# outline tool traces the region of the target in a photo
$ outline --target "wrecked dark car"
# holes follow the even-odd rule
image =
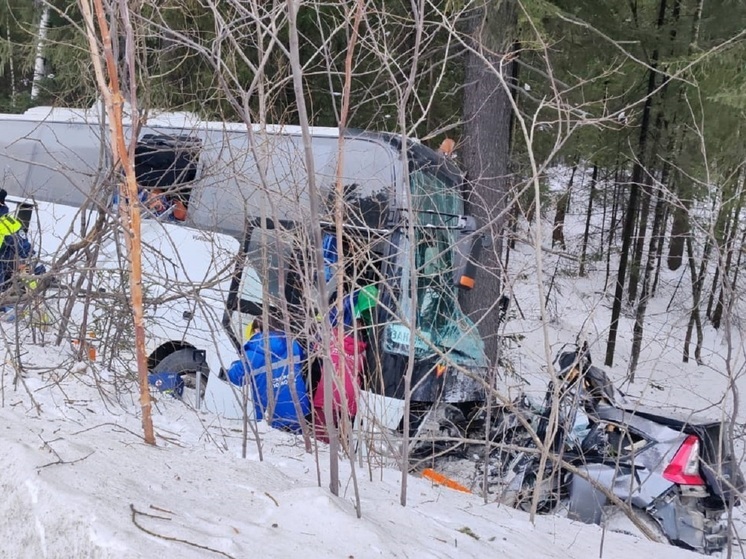
[[[589,352],[587,348],[563,353],[558,357],[559,371],[557,383],[550,383],[542,405],[538,409],[520,401],[513,411],[507,410],[495,428],[502,439],[523,443],[528,450],[508,452],[503,458],[501,501],[527,509],[535,503],[539,512],[552,512],[562,504],[571,518],[623,531],[631,524],[649,537],[708,554],[722,550],[728,541],[728,529],[723,519],[729,507],[737,505],[745,483],[740,470],[731,454],[721,422],[704,421],[691,417],[675,417],[642,408],[628,401],[611,383],[603,370],[592,365]],[[539,476],[540,453],[530,451],[538,440],[548,442],[551,459],[546,461],[543,475]]]
[[[606,526],[609,530],[632,533],[706,554],[722,551],[729,541],[729,531],[725,520],[730,507],[737,506],[744,487],[744,479],[730,447],[726,424],[687,417],[676,417],[645,409],[631,402],[611,383],[603,370],[592,365],[589,351],[584,347],[561,353],[557,358],[559,372],[555,382],[550,382],[542,402],[534,402],[524,396],[508,406],[500,406],[491,412],[489,421],[472,417],[465,421],[441,420],[441,430],[452,431],[453,425],[459,423],[462,431],[470,431],[481,421],[482,432],[489,423],[489,451],[478,450],[475,444],[463,445],[455,452],[479,458],[477,481],[498,501],[515,507],[540,513],[565,513],[570,518]],[[452,446],[448,451],[440,448],[440,463],[457,448]],[[543,461],[541,449],[548,451]]]

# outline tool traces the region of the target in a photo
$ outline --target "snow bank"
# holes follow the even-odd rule
[[[318,446],[322,485],[318,487],[315,455],[306,453],[299,438],[261,426],[264,460],[259,462],[256,443],[248,440],[248,458],[241,458],[241,423],[221,421],[212,415],[197,413],[167,396],[157,401],[154,418],[159,446],[143,444],[134,405],[105,404],[100,391],[91,381],[91,371],[27,373],[24,380],[40,409],[33,404],[21,384],[13,389],[11,369],[3,367],[3,405],[0,412],[2,454],[0,476],[4,496],[0,510],[5,520],[0,528],[3,558],[113,558],[296,557],[313,558],[435,557],[575,558],[598,557],[602,545],[604,558],[628,558],[631,554],[677,559],[688,555],[682,550],[617,534],[603,534],[600,528],[553,517],[539,517],[533,526],[526,514],[410,477],[408,506],[399,505],[401,473],[367,463],[357,469],[363,518],[357,519],[349,462],[342,462],[340,498],[328,491],[328,447]],[[49,363],[59,360],[59,349],[28,347],[30,362]]]

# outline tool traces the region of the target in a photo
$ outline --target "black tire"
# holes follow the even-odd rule
[[[201,374],[201,391],[200,398],[204,397],[204,392],[208,378],[209,372],[209,368],[205,362],[201,362],[195,359],[195,350],[191,349],[182,349],[174,352],[163,358],[153,369],[152,373],[175,373],[182,377],[186,387],[196,388],[196,375]],[[186,398],[181,398],[186,401]]]

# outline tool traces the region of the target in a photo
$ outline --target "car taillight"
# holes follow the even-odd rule
[[[685,485],[705,485],[705,480],[699,475],[699,453],[700,443],[698,438],[694,435],[690,435],[685,440],[663,473],[663,477],[668,480],[675,483]]]

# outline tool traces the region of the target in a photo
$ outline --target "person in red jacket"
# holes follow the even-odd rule
[[[344,333],[340,348],[339,331],[335,328],[332,332],[330,355],[334,371],[334,375],[332,379],[332,412],[335,426],[351,426],[357,413],[361,379],[365,364],[365,352],[368,344],[351,332]],[[323,374],[314,392],[313,402],[315,417],[315,431],[316,437],[324,442],[328,442],[326,431],[327,420],[324,410],[324,403],[326,396]]]
[[[365,369],[367,344],[363,337],[363,333],[368,325],[372,324],[372,314],[377,302],[378,290],[372,285],[360,290],[355,298],[354,315],[354,326],[343,331],[340,344],[340,328],[345,328],[344,324],[338,324],[331,332],[331,340],[330,355],[334,372],[332,380],[332,409],[334,425],[343,428],[351,428],[358,410],[358,403],[362,378]],[[313,395],[315,437],[324,442],[328,442],[327,427],[328,419],[324,411],[326,393],[323,374],[316,386]]]

